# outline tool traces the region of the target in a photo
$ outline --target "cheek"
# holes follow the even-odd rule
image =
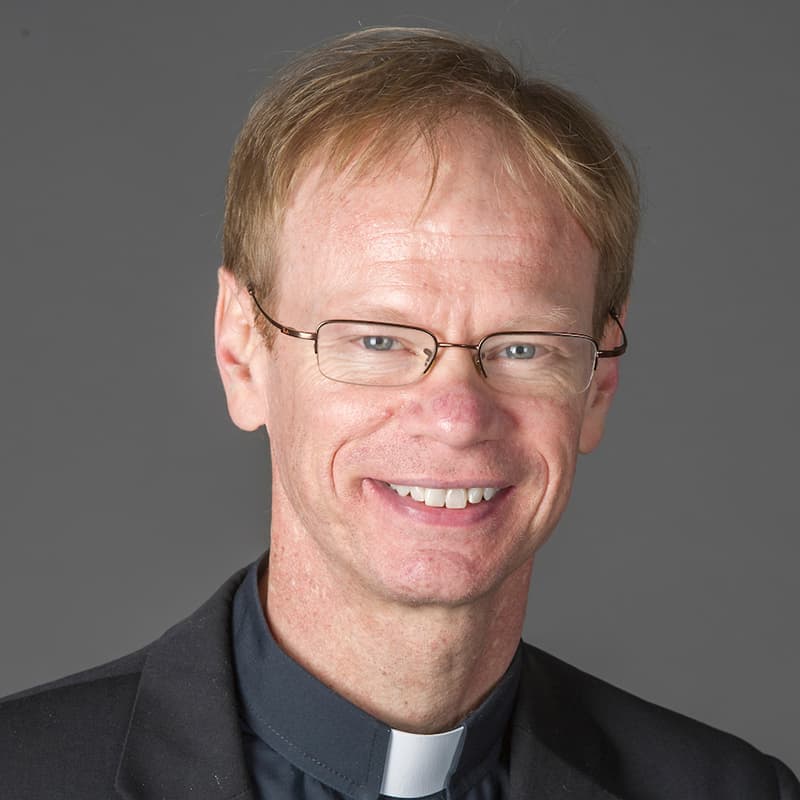
[[[528,422],[523,429],[527,429],[528,452],[537,453],[538,457],[546,462],[551,490],[559,492],[564,485],[565,480],[570,484],[577,460],[578,447],[583,416],[583,399],[578,399],[567,406],[556,406],[540,408],[534,420]]]
[[[313,482],[322,490],[345,491],[345,487],[336,485],[340,482],[339,473],[349,464],[358,462],[360,453],[370,453],[374,459],[373,434],[387,425],[395,414],[390,396],[364,387],[335,383],[318,374],[296,383],[291,395],[280,393],[274,406],[269,434],[273,452],[273,459],[278,458],[278,471],[285,476],[293,475],[295,480],[302,475],[306,482]],[[292,383],[287,380],[284,385],[288,387]]]
[[[391,432],[396,411],[392,404],[392,398],[364,387],[344,387],[347,391],[338,391],[329,396],[327,408],[321,411],[320,419],[314,424],[327,427],[325,443],[325,462],[322,466],[326,471],[334,492],[339,495],[358,494],[361,490],[361,479],[372,472],[376,463],[387,462],[397,455]]]

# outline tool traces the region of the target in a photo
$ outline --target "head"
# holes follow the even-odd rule
[[[623,309],[627,295],[636,218],[635,186],[609,137],[586,108],[558,88],[523,80],[500,55],[434,31],[367,31],[337,41],[295,63],[255,105],[233,155],[226,212],[225,253],[216,323],[218,358],[233,420],[243,428],[268,427],[272,460],[272,547],[277,559],[287,552],[308,586],[335,585],[393,602],[463,604],[498,591],[529,571],[534,552],[554,528],[569,495],[577,454],[596,446],[617,380],[616,363],[601,363],[588,390],[568,396],[499,390],[474,368],[473,358],[458,348],[443,352],[424,379],[402,386],[363,386],[333,381],[319,372],[311,343],[276,334],[258,313],[246,288],[282,323],[307,332],[329,318],[366,319],[426,327],[444,342],[474,343],[495,330],[564,330],[590,335],[613,347],[617,328],[608,325],[610,308]],[[485,488],[481,501],[452,509],[435,505],[443,493]],[[421,502],[394,488],[399,485],[434,491]]]
[[[228,177],[222,261],[242,285],[253,284],[260,299],[273,309],[278,285],[278,245],[283,217],[297,182],[315,158],[323,157],[331,173],[361,176],[423,142],[430,158],[430,183],[435,184],[442,134],[456,117],[492,131],[507,173],[521,184],[540,177],[554,190],[597,249],[599,259],[592,332],[600,338],[608,321],[608,309],[623,310],[630,287],[638,219],[637,187],[624,153],[592,111],[576,96],[547,82],[526,78],[499,52],[439,31],[401,28],[370,29],[344,36],[302,56],[286,68],[255,102],[235,147]],[[273,331],[263,328],[268,340]]]

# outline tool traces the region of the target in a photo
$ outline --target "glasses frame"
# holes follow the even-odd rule
[[[317,341],[320,329],[330,323],[352,323],[385,326],[395,326],[420,331],[430,336],[434,342],[434,349],[424,369],[417,380],[427,374],[435,362],[440,348],[453,348],[466,349],[475,351],[473,362],[476,368],[485,379],[489,380],[480,355],[481,348],[486,340],[496,335],[520,335],[524,334],[547,335],[570,338],[578,338],[590,341],[595,349],[595,357],[592,372],[592,376],[597,368],[598,360],[602,358],[618,358],[626,352],[628,345],[627,335],[616,311],[612,308],[607,312],[621,332],[622,342],[616,347],[609,349],[602,349],[598,340],[588,334],[563,331],[539,331],[535,330],[517,331],[498,331],[487,334],[477,344],[457,343],[440,341],[433,332],[419,326],[360,319],[329,319],[321,321],[314,331],[304,331],[282,324],[269,315],[264,309],[257,298],[252,283],[248,283],[246,288],[257,308],[264,318],[281,333],[290,337],[314,342],[314,353],[318,355]],[[334,378],[328,379],[348,383]],[[401,385],[411,385],[413,382]]]

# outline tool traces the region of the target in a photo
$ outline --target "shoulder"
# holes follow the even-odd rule
[[[133,701],[140,672],[146,656],[146,648],[113,661],[0,699],[0,737],[13,733],[21,736],[28,728],[33,728],[39,738],[63,725],[91,723],[91,717],[96,718],[103,708],[122,710]],[[107,723],[110,716],[108,712],[102,715]],[[6,748],[0,747],[0,752],[7,752]]]
[[[4,716],[18,708],[24,708],[51,698],[68,696],[73,691],[79,692],[89,687],[113,683],[119,679],[137,675],[146,657],[147,647],[104,664],[37,686],[0,698],[0,713]]]
[[[800,800],[800,784],[785,766],[737,737],[645,700],[585,672],[533,646],[524,645],[523,681],[520,693],[521,712],[514,722],[561,752],[578,753],[613,785],[625,780],[625,788],[661,787],[653,797],[712,798],[780,798]]]
[[[159,703],[179,694],[189,667],[206,678],[206,683],[220,682],[228,658],[230,602],[244,572],[239,572],[230,579],[195,613],[172,627],[154,642],[142,649],[105,664],[0,699],[0,798],[78,798],[90,800],[112,796],[115,778],[137,706],[141,704],[144,676],[149,676],[148,686],[160,688]],[[158,714],[173,713],[163,709]]]
[[[55,786],[71,785],[76,796],[95,797],[94,788],[100,779],[107,790],[112,785],[121,743],[124,739],[146,652],[140,651],[112,662],[8,697],[0,701],[0,797],[41,797],[41,791],[56,792]]]

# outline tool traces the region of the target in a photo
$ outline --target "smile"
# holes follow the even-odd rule
[[[485,501],[489,501],[497,494],[498,489],[491,487],[453,488],[442,488],[401,485],[389,483],[388,486],[396,492],[400,497],[407,497],[431,507],[444,507],[452,509],[461,509],[466,508],[467,504],[477,504]]]

